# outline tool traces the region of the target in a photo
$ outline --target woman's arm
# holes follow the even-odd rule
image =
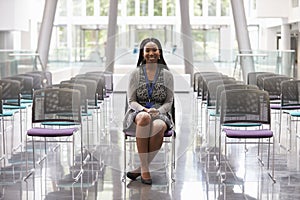
[[[145,107],[138,103],[136,97],[136,93],[139,81],[139,68],[138,68],[132,72],[129,77],[128,88],[127,92],[128,102],[129,108],[130,108],[136,111],[140,111],[145,109]]]
[[[163,70],[164,74],[164,80],[165,86],[167,90],[167,97],[163,105],[158,108],[158,111],[161,113],[166,113],[170,111],[171,110],[174,96],[174,83],[173,76],[171,72],[166,70]]]

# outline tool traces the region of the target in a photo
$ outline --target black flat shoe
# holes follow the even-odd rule
[[[143,179],[141,176],[141,181],[143,184],[152,185],[152,179],[151,178],[149,179]]]
[[[132,180],[136,180],[137,177],[141,176],[141,173],[127,172],[126,176],[130,179]]]

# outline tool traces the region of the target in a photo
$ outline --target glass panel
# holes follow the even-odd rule
[[[108,16],[109,4],[109,0],[100,0],[100,16]]]
[[[67,0],[62,0],[58,1],[58,10],[59,16],[67,16]]]
[[[299,5],[299,0],[292,0],[292,7],[298,7]]]
[[[121,0],[118,0],[118,16],[119,16],[123,15],[121,14],[122,12],[121,11],[122,7],[122,3]]]
[[[208,0],[208,16],[216,16],[216,0]]]
[[[230,5],[229,0],[222,0],[221,3],[221,16],[229,16],[230,10]]]
[[[157,0],[155,1],[154,2],[154,16],[162,16],[162,0]]]
[[[254,11],[255,9],[256,11],[256,0],[253,0],[252,3]],[[297,0],[297,1],[298,1],[299,0]]]
[[[148,0],[140,0],[140,16],[148,16]]]
[[[219,49],[219,30],[217,29],[210,29],[206,30],[200,29],[194,29],[192,32],[193,37],[195,40],[197,46],[193,49],[195,49],[194,55],[195,53],[195,61],[204,60],[208,58],[214,60],[218,59]]]
[[[135,0],[127,0],[127,16],[135,16]]]
[[[66,25],[62,25],[60,26],[54,26],[53,29],[51,43],[50,49],[51,51],[51,56],[49,59],[49,60],[62,61],[67,61],[69,56],[68,57],[69,53],[67,47],[67,27]]]
[[[202,0],[194,0],[194,16],[202,16],[203,14],[203,4]]]
[[[73,16],[82,16],[82,0],[73,0]]]
[[[86,16],[93,16],[94,14],[94,0],[86,0]]]
[[[175,0],[167,0],[167,16],[175,16]]]

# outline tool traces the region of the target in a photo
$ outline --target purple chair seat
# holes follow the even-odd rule
[[[72,134],[78,130],[78,128],[74,128],[58,129],[44,128],[40,128],[36,127],[38,128],[33,128],[27,131],[27,135],[30,136],[48,137],[62,137],[74,135]]]
[[[135,131],[131,130],[127,130],[129,131],[124,131],[125,136],[131,137],[135,137]],[[175,131],[173,130],[168,130],[164,133],[164,137],[172,137],[170,136],[175,135]]]
[[[289,106],[281,106],[281,104],[270,104],[270,108],[273,109],[278,109],[289,110],[296,109],[300,109],[300,106],[298,105],[291,106],[293,105]]]
[[[251,130],[241,130],[227,129],[223,129],[223,132],[225,132],[227,137],[232,138],[269,138],[273,136],[273,132],[272,131],[267,129]]]

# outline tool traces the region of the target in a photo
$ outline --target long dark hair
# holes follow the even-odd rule
[[[143,40],[142,41],[140,44],[139,53],[139,57],[137,63],[137,67],[141,66],[146,64],[146,61],[144,59],[143,53],[145,45],[149,42],[151,42],[155,43],[158,47],[160,54],[160,59],[158,61],[158,65],[159,63],[161,67],[166,69],[169,70],[169,69],[164,59],[163,55],[162,46],[159,40],[155,38],[147,38]]]

